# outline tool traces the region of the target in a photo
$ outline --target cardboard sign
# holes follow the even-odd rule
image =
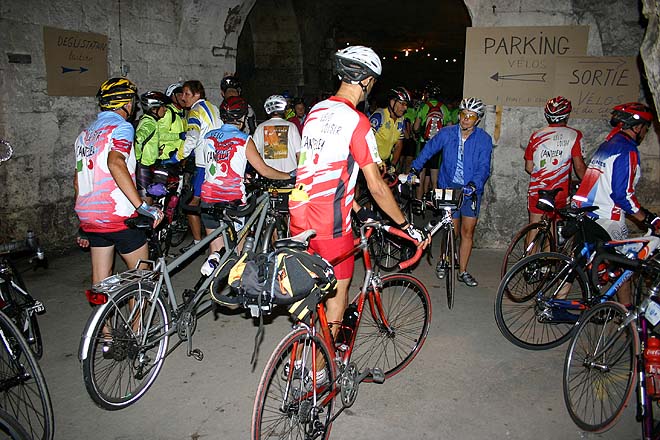
[[[555,60],[563,56],[575,56],[586,55],[588,39],[588,26],[559,26],[557,27],[503,27],[467,28],[466,40],[464,84],[463,96],[473,96],[481,99],[488,104],[514,106],[543,106],[554,91]]]
[[[53,96],[95,96],[102,82],[108,79],[107,58],[107,50],[108,38],[104,35],[92,33],[83,33],[47,27],[43,27],[45,57],[47,80],[47,94]]]
[[[640,73],[634,57],[561,57],[556,60],[555,85],[555,92],[552,96],[561,95],[571,100],[573,109],[571,114],[571,118],[604,119],[609,119],[611,110],[615,105],[639,100],[639,83]]]

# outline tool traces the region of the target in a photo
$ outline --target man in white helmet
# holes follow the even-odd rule
[[[253,140],[256,146],[258,151],[266,163],[271,167],[283,172],[289,173],[297,168],[300,149],[301,137],[295,124],[284,119],[284,115],[287,107],[287,101],[282,95],[272,95],[265,100],[264,108],[270,118],[257,126],[253,136]]]
[[[376,140],[367,117],[356,109],[356,105],[365,100],[382,70],[380,59],[372,49],[361,46],[351,46],[335,53],[335,67],[341,82],[339,89],[334,96],[318,103],[309,112],[303,129],[301,150],[297,173],[296,189],[291,193],[289,201],[290,215],[290,228],[292,235],[310,229],[316,230],[316,235],[311,241],[309,248],[329,261],[353,248],[353,238],[350,218],[358,172],[362,170],[372,197],[383,211],[403,230],[426,247],[428,243],[428,235],[408,222],[398,206],[388,186],[382,179],[377,165],[380,161]],[[337,293],[326,300],[326,314],[334,336],[337,331],[347,305],[348,289],[353,272],[354,261],[352,257],[334,267],[338,282]]]
[[[443,128],[432,138],[427,143],[416,159],[412,163],[411,173],[416,174],[433,155],[441,152],[442,158],[438,181],[438,188],[463,189],[464,201],[460,209],[453,213],[454,226],[460,238],[459,255],[459,271],[458,280],[471,287],[477,286],[478,282],[467,270],[473,243],[473,237],[479,215],[481,200],[486,182],[490,175],[490,168],[492,149],[492,139],[485,131],[477,126],[485,114],[483,102],[476,98],[463,98],[459,107],[459,124]],[[439,261],[436,267],[436,276],[444,279],[445,271],[444,261]]]

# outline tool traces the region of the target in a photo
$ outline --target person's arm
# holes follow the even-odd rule
[[[178,153],[178,159],[182,160],[190,155],[195,149],[197,145],[201,130],[201,120],[197,109],[194,108],[189,111],[187,122],[186,138],[182,147]]]
[[[486,182],[490,175],[491,160],[492,152],[492,139],[485,131],[481,131],[481,135],[478,139],[479,144],[474,146],[477,148],[476,163],[472,164],[473,168],[473,180],[476,186],[478,193],[483,193]]]
[[[111,175],[119,188],[129,200],[136,209],[142,204],[142,200],[137,190],[127,167],[125,157],[120,153],[116,151],[110,151],[108,155],[107,165]]]
[[[534,168],[534,164],[533,160],[527,160],[526,158],[525,163],[525,170],[527,173],[531,175]]]
[[[571,151],[572,157],[573,168],[576,175],[580,180],[582,179],[586,170],[587,166],[585,162],[583,157],[582,138],[582,134],[578,131],[576,140],[573,146]]]
[[[426,162],[433,156],[437,153],[442,150],[443,146],[443,141],[447,136],[441,129],[440,132],[425,144],[424,148],[420,152],[416,159],[412,162],[411,167],[419,171],[423,168]]]
[[[267,165],[262,158],[251,138],[246,142],[246,156],[248,161],[261,176],[271,179],[280,180],[285,180],[291,178],[289,174],[277,170]]]
[[[636,197],[634,185],[637,178],[636,174],[638,169],[638,154],[634,151],[620,153],[613,162],[611,181],[611,189],[612,187],[611,197],[615,204],[620,207],[629,215],[633,215],[639,212],[641,206]]]

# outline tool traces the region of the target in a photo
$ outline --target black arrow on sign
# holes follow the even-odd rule
[[[89,70],[89,69],[82,67],[82,66],[78,68],[70,68],[62,66],[61,65],[62,71],[62,73],[76,72],[77,70],[79,73],[83,73]]]
[[[496,81],[505,80],[515,81],[538,82],[545,82],[546,72],[535,73],[513,74],[505,75],[501,75],[497,72],[489,78]]]

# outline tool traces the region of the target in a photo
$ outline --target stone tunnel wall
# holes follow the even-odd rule
[[[82,128],[94,118],[97,110],[94,97],[56,97],[47,95],[42,30],[46,26],[84,32],[96,32],[109,36],[108,63],[110,76],[120,75],[123,67],[143,91],[153,88],[161,89],[178,79],[199,79],[206,85],[208,98],[219,101],[219,81],[224,73],[236,71],[237,57],[263,97],[284,89],[313,96],[333,85],[328,57],[332,48],[328,12],[333,5],[299,0],[164,0],[160,2],[77,0],[0,0],[0,37],[4,50],[0,59],[0,137],[8,139],[16,146],[15,157],[0,166],[0,241],[23,235],[27,229],[33,229],[52,245],[68,246],[78,225],[73,209],[73,141]],[[551,0],[465,0],[474,26],[590,25],[588,54],[593,55],[637,55],[644,36],[638,22],[643,19],[640,4],[635,0]],[[544,124],[541,108],[503,107],[501,136],[494,150],[492,177],[489,182],[475,244],[482,247],[503,246],[526,219],[525,198],[528,176],[524,173],[522,154],[530,133]],[[643,176],[639,186],[640,199],[651,205],[659,206],[660,147],[657,128],[642,145]],[[645,13],[649,20],[649,28],[642,54],[647,66],[647,89],[658,95],[660,79],[658,57],[658,5],[652,0],[644,0]],[[588,154],[595,149],[608,130],[607,121],[574,120],[572,125],[584,132]],[[31,64],[8,63],[8,53],[30,54]],[[482,126],[493,134],[496,108],[490,106]],[[239,36],[253,8],[247,29],[252,34],[246,46],[239,46]],[[270,37],[260,36],[256,29],[275,25]],[[120,10],[123,35],[121,63],[118,29]],[[279,51],[292,57],[284,63],[272,56]],[[263,10],[272,10],[274,5],[279,8],[278,14],[263,14]],[[640,91],[640,99],[651,101],[650,94]]]

